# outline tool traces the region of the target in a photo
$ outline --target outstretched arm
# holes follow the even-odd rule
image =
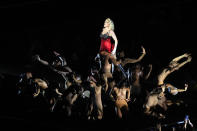
[[[188,85],[189,84],[185,84],[185,88],[183,89],[178,89],[172,85],[168,83],[167,85],[166,83],[166,89],[167,87],[170,92],[170,93],[174,94],[173,93],[183,92],[187,91]]]
[[[187,91],[188,85],[189,84],[185,84],[185,88],[183,89],[178,89],[177,88],[178,92],[183,92]]]
[[[125,58],[126,59],[122,62],[122,66],[124,66],[129,63],[136,63],[142,60],[146,53],[146,52],[143,46],[141,47],[142,49],[142,54],[139,58],[135,59]]]
[[[147,75],[146,74],[145,79],[146,81],[149,77],[152,71],[152,64],[149,64],[149,71]]]
[[[41,59],[39,55],[37,55],[36,54],[35,59],[41,63],[42,64],[48,66],[50,64],[46,61]]]
[[[173,59],[171,62],[177,62],[181,59],[185,57],[189,57],[191,55],[187,53],[186,53]]]
[[[77,100],[78,96],[78,94],[74,94],[71,99],[71,104],[72,104]]]
[[[190,62],[191,62],[192,57],[190,56],[187,57],[189,58],[185,61],[179,64],[177,64],[179,65],[174,68],[170,70],[170,73],[176,70],[177,70],[186,64]]]

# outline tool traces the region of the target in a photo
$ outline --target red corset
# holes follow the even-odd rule
[[[100,53],[102,51],[106,51],[110,53],[112,52],[114,48],[114,44],[111,43],[111,39],[109,38],[105,39],[101,39]]]

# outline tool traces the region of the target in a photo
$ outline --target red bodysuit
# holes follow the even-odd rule
[[[99,36],[101,37],[101,41],[100,52],[103,51],[108,51],[106,52],[111,53],[112,52],[114,48],[114,44],[111,43],[111,36],[109,36],[106,34]]]

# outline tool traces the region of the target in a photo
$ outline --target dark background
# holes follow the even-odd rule
[[[145,47],[147,54],[141,62],[145,65],[152,63],[153,65],[153,73],[150,77],[154,79],[161,69],[167,65],[173,58],[187,52],[192,54],[192,62],[182,68],[168,77],[167,80],[178,86],[182,86],[186,82],[190,84],[190,93],[196,93],[196,82],[197,78],[196,71],[196,64],[197,66],[195,49],[196,43],[194,25],[194,15],[195,17],[193,0],[179,0],[155,2],[133,2],[128,6],[109,8],[102,5],[103,8],[80,8],[76,6],[69,6],[66,2],[62,3],[58,2],[44,0],[20,1],[9,0],[0,2],[0,73],[4,75],[7,81],[14,79],[18,74],[24,71],[28,65],[32,65],[32,55],[39,54],[44,59],[49,59],[51,51],[55,50],[64,55],[70,67],[75,71],[85,76],[90,66],[91,62],[98,52],[100,45],[100,38],[99,36],[103,26],[104,20],[109,17],[114,21],[115,27],[115,32],[119,41],[118,46],[118,51],[123,50],[125,51],[127,57],[136,58],[141,54],[141,44]],[[2,112],[7,112],[8,116],[13,116],[13,107],[7,104],[9,109],[5,108]],[[11,95],[15,93],[11,91],[13,87],[6,87],[7,89],[3,96],[10,91],[12,93],[8,95],[9,99],[12,99]],[[7,121],[12,120],[15,122],[12,118],[2,115],[2,119]],[[196,102],[196,97],[190,98],[190,94],[188,94],[184,97],[189,98],[188,102],[192,99]],[[6,98],[4,103],[11,101]],[[34,126],[28,123],[26,126]],[[6,97],[0,97],[4,99]]]
[[[195,49],[194,26],[193,15],[194,17],[194,12],[192,0],[186,0],[182,1],[176,0],[172,2],[159,2],[145,3],[141,2],[137,3],[133,2],[130,7],[118,8],[116,7],[107,9],[103,8],[81,8],[75,7],[67,9],[67,3],[62,3],[47,1],[33,1],[25,2],[19,1],[1,2],[1,10],[0,32],[1,40],[0,38],[1,48],[0,53],[1,65],[15,65],[19,66],[27,64],[31,64],[31,56],[35,54],[39,54],[43,57],[47,57],[49,51],[56,50],[66,57],[69,64],[74,66],[74,70],[81,71],[87,70],[90,60],[95,57],[98,52],[100,44],[100,40],[99,35],[103,26],[104,20],[109,17],[115,22],[115,32],[119,41],[118,50],[123,50],[126,52],[126,56],[136,58],[140,53],[140,46],[143,45],[147,51],[147,55],[144,60],[148,63],[159,64],[154,67],[161,67],[166,65],[173,58],[186,52],[192,53],[193,59],[190,69],[194,72],[196,63],[195,62]]]

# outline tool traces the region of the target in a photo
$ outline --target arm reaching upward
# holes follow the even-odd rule
[[[44,65],[49,66],[49,63],[46,61],[41,59],[39,55],[36,55],[35,58],[36,60],[40,62],[40,63]]]
[[[179,64],[175,67],[170,70],[170,74],[171,73],[174,71],[179,69],[186,64],[190,62],[191,62],[192,58],[191,56],[188,56],[188,59],[185,61]]]
[[[188,84],[185,84],[185,88],[183,89],[178,89],[178,92],[183,92],[187,91],[188,87]]]
[[[146,52],[143,46],[141,47],[142,49],[142,54],[139,58],[135,59],[125,58],[126,59],[122,62],[122,66],[124,66],[129,63],[136,63],[142,60],[146,53]]]
[[[146,74],[145,79],[146,81],[149,77],[152,71],[152,64],[149,64],[149,71],[147,75]]]
[[[183,58],[185,57],[189,57],[191,54],[186,53],[173,59],[171,62],[177,62]]]

